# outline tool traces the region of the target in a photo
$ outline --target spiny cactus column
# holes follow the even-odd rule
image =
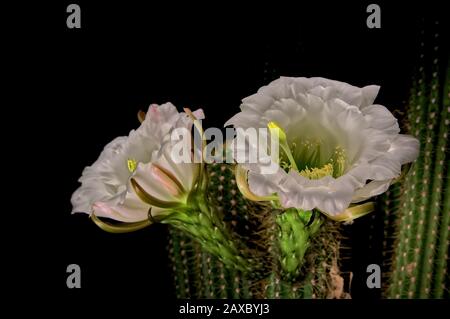
[[[340,235],[337,224],[326,219],[316,235],[311,238],[309,249],[306,252],[299,275],[295,279],[287,278],[283,274],[283,270],[280,258],[282,259],[281,255],[278,255],[277,248],[274,248],[275,253],[274,258],[276,262],[273,266],[273,272],[264,281],[265,296],[268,298],[297,299],[349,298],[349,294],[344,291],[344,280],[341,275],[338,267],[339,259],[339,241]]]
[[[297,278],[286,280],[281,266],[282,258],[276,238],[279,234],[279,226],[277,222],[279,211],[275,211],[270,205],[250,202],[243,198],[238,189],[234,177],[233,165],[215,164],[208,167],[208,171],[210,175],[210,194],[222,213],[224,221],[233,235],[241,240],[252,250],[257,251],[255,262],[262,265],[259,274],[246,276],[240,272],[226,267],[214,257],[202,250],[199,244],[178,230],[171,228],[169,238],[169,252],[172,262],[178,298],[340,298],[348,296],[343,292],[343,280],[340,275],[338,266],[339,250],[337,223],[326,220],[320,228],[315,230],[317,236],[312,237]]]
[[[421,148],[419,156],[402,186],[401,205],[395,214],[399,219],[396,242],[394,246],[394,261],[387,291],[387,296],[391,298],[442,298],[446,289],[443,282],[448,264],[448,232],[450,211],[448,205],[449,198],[448,179],[444,179],[449,170],[450,158],[448,152],[449,100],[450,70],[448,64],[448,56],[441,60],[439,23],[435,22],[429,30],[422,31],[419,72],[413,84],[408,110],[409,129],[411,134],[415,136],[420,140]],[[385,197],[384,201],[390,199]]]
[[[380,197],[378,201],[379,207],[379,212],[382,216],[383,220],[383,226],[382,243],[381,247],[382,251],[382,287],[384,292],[388,289],[391,274],[390,271],[392,267],[392,261],[394,257],[394,253],[393,248],[396,241],[396,231],[397,221],[401,203],[402,187],[400,183],[396,183],[391,185],[388,191]]]
[[[435,298],[444,298],[444,290],[446,290],[446,297],[449,298],[449,286],[448,269],[449,261],[448,257],[449,241],[450,215],[450,165],[449,144],[448,140],[450,120],[450,61],[447,62],[447,72],[443,98],[437,148],[436,157],[435,161],[436,165],[433,182],[432,211],[433,221],[435,217],[439,218],[439,212],[441,209],[440,223],[433,222],[431,226],[428,231],[428,235],[435,240],[430,240],[430,248],[435,245],[437,238],[437,248],[430,253],[429,259],[435,260],[434,269],[435,274],[432,292]],[[425,281],[421,293],[422,298],[428,293],[430,288],[429,281]]]
[[[215,257],[203,250],[197,242],[180,231],[170,227],[169,240],[169,252],[173,266],[174,275],[178,298],[252,298],[250,283],[239,271],[227,268]],[[234,179],[233,172],[227,165],[209,165],[210,190],[212,199],[217,205],[224,218],[224,221],[233,233],[241,238],[245,238],[245,232],[249,230],[247,208],[245,201],[239,193]],[[186,279],[186,267],[190,276]],[[180,246],[188,247],[184,250],[180,250]],[[180,254],[188,258],[183,259]]]
[[[250,228],[247,202],[241,197],[237,188],[232,169],[227,165],[216,164],[209,166],[210,181],[209,190],[219,209],[223,216],[224,220],[231,232],[240,238],[245,242],[248,238],[248,233]],[[229,298],[251,298],[252,294],[250,290],[250,283],[241,272],[234,270],[227,269],[227,281],[225,284],[228,290]]]
[[[188,258],[188,245],[191,244],[191,239],[190,239],[180,231],[174,228],[170,228],[169,231],[169,243],[168,248],[170,260],[171,260],[173,276],[175,283],[175,287],[176,297],[181,299],[188,298],[191,296],[190,282],[189,277]]]

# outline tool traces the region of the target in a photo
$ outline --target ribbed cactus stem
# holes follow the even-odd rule
[[[450,171],[447,167],[445,198],[443,204],[443,213],[440,226],[439,237],[439,245],[437,250],[436,265],[435,275],[434,282],[434,298],[443,298],[445,289],[445,280],[447,275],[448,277],[448,269],[449,259],[448,255],[450,236],[450,191]],[[448,291],[449,287],[447,287],[447,295]],[[449,281],[447,277],[447,282]]]
[[[204,250],[219,258],[224,264],[231,268],[233,268],[247,272],[251,270],[250,266],[245,258],[241,256],[236,247],[234,242],[216,219],[213,214],[209,214],[204,212],[199,212],[195,210],[188,210],[184,211],[178,211],[162,221],[164,223],[168,223],[190,235],[195,240],[199,242]]]
[[[299,285],[298,284],[294,284],[290,286],[290,299],[299,299],[301,295],[300,296],[300,292]]]
[[[316,280],[315,282],[314,277],[312,274],[308,274],[304,283],[303,284],[302,295],[302,299],[314,299],[318,297],[314,294],[314,285],[316,285]]]
[[[393,246],[395,238],[395,221],[400,211],[400,204],[401,188],[400,183],[394,183],[385,194],[380,197],[380,209],[383,214],[383,231],[382,254],[382,258],[383,262],[382,267],[382,284],[384,293],[389,288],[389,282],[390,270],[393,265],[392,263],[393,259]]]
[[[419,122],[416,131],[420,132],[418,137],[421,144],[421,148],[413,172],[413,182],[410,186],[408,197],[407,197],[410,204],[409,209],[407,213],[411,222],[409,232],[409,243],[406,243],[407,251],[407,261],[403,266],[402,275],[404,286],[402,297],[412,298],[416,295],[420,278],[420,266],[423,248],[423,239],[426,228],[427,207],[429,200],[429,189],[431,174],[430,166],[431,168],[430,154],[432,150],[432,144],[427,142],[431,137],[432,133],[430,128],[427,124],[430,115],[429,110],[429,106],[428,89],[426,85],[426,77],[424,68],[422,67],[422,75],[418,93],[419,97],[417,102],[421,109],[420,116],[415,120]]]
[[[191,238],[189,238],[192,250],[191,263],[189,264],[192,276],[192,280],[191,289],[193,292],[192,296],[198,298],[204,298],[205,294],[203,269],[202,258],[204,251],[201,249],[200,244]]]
[[[311,212],[281,212],[267,203],[259,204],[248,202],[237,190],[232,166],[219,164],[209,166],[208,171],[210,179],[209,198],[215,200],[217,219],[208,219],[207,211],[202,215],[193,211],[175,218],[170,223],[171,258],[176,279],[177,298],[253,298],[257,297],[278,298],[324,298],[330,295],[329,289],[332,285],[329,276],[331,262],[328,258],[337,252],[337,243],[336,224],[327,221],[319,214],[312,218]],[[222,241],[231,248],[228,252],[234,252],[226,258],[251,254],[247,257],[250,264],[261,264],[261,270],[257,273],[242,272],[224,259],[228,251],[222,253]],[[286,271],[281,268],[283,257],[288,253],[294,260],[297,278],[286,276]],[[282,227],[292,236],[281,235],[284,241],[284,253],[281,253],[281,246],[276,237]],[[211,225],[218,225],[229,233],[211,235],[206,228],[211,229]],[[179,241],[184,235],[184,245]],[[320,231],[322,236],[313,236]],[[299,248],[296,238],[301,244]],[[248,247],[243,247],[242,242]],[[188,273],[188,278],[183,277]],[[182,276],[177,275],[181,271]]]
[[[407,256],[408,256],[410,240],[415,240],[412,236],[418,224],[414,220],[418,218],[413,213],[415,194],[417,189],[420,169],[417,168],[421,166],[420,157],[413,165],[410,172],[406,177],[404,183],[404,189],[402,199],[400,203],[399,216],[400,221],[397,242],[394,254],[393,272],[389,290],[389,298],[400,298],[404,293],[406,274]],[[425,111],[419,101],[419,99],[422,95],[422,91],[424,88],[424,80],[423,76],[413,85],[410,93],[409,108],[409,116],[411,130],[417,138],[420,134],[420,127],[421,119],[425,115]],[[425,71],[422,68],[422,76]]]
[[[413,298],[418,288],[420,266],[423,246],[423,238],[426,225],[426,211],[429,199],[430,171],[430,159],[431,145],[425,142],[431,138],[430,128],[427,124],[429,118],[427,76],[426,70],[424,66],[427,56],[425,50],[425,44],[422,39],[421,45],[418,82],[413,87],[409,108],[412,134],[418,138],[421,144],[419,156],[412,168],[411,172],[406,181],[402,204],[399,242],[395,254],[395,267],[391,289],[391,297],[396,298]],[[422,31],[422,38],[424,38],[424,31]]]
[[[227,298],[228,294],[227,293],[227,287],[226,274],[223,263],[217,260],[216,261],[216,265],[218,276],[217,281],[218,289],[218,293],[217,298],[221,298],[222,299]]]
[[[406,279],[406,269],[408,257],[413,253],[409,248],[411,243],[416,240],[414,234],[418,225],[417,221],[418,217],[413,213],[415,205],[415,198],[421,171],[421,167],[420,157],[413,165],[409,174],[405,179],[403,195],[400,203],[399,216],[400,220],[397,245],[394,254],[394,267],[390,289],[390,298],[399,298],[405,295]],[[408,117],[409,115],[410,133],[418,138],[423,127],[420,125],[427,111],[419,101],[423,98],[423,94],[425,87],[425,71],[422,66],[419,70],[419,75],[411,89],[410,96]],[[421,47],[421,62],[423,65],[424,54],[423,44]]]
[[[449,86],[450,67],[443,68],[444,62],[439,60],[442,55],[439,45],[440,34],[436,31],[438,27],[438,22],[434,22],[431,30],[421,43],[418,81],[413,86],[408,110],[409,128],[410,132],[419,139],[421,146],[419,156],[414,164],[408,177],[403,185],[404,189],[401,201],[399,230],[395,250],[395,259],[388,292],[388,296],[392,298],[425,298],[442,297],[445,291],[444,284],[448,263],[448,231],[449,215],[447,182],[444,178],[448,173],[450,160],[448,152],[449,98]],[[442,80],[446,81],[442,91]]]
[[[295,209],[288,209],[276,217],[276,222],[279,226],[278,239],[279,251],[280,255],[279,260],[281,267],[283,278],[290,280],[297,278],[300,272],[300,268],[303,264],[304,256],[310,244],[310,237],[316,233],[320,227],[322,222],[320,217],[315,217],[313,213],[308,211],[303,211]],[[312,218],[313,220],[309,226],[308,224]]]
[[[250,288],[250,284],[251,284],[249,280],[245,278],[242,278],[241,282],[242,292],[242,298],[245,299],[251,299],[252,297],[252,292]]]
[[[424,205],[428,214],[423,234],[423,253],[420,277],[419,298],[427,298],[431,296],[430,293],[434,262],[435,249],[437,234],[437,227],[439,220],[439,216],[442,191],[442,184],[443,166],[435,162],[445,157],[445,142],[441,149],[435,149],[436,145],[436,139],[439,128],[439,124],[437,120],[439,116],[439,105],[443,105],[439,98],[438,61],[436,55],[433,62],[433,69],[432,76],[429,109],[429,117],[427,128],[427,137],[425,151],[424,182],[429,180],[429,184],[424,185],[424,190],[422,194],[422,205]]]
[[[420,120],[418,128],[419,133],[418,137],[421,143],[421,147],[419,156],[414,165],[413,176],[412,183],[408,185],[408,195],[406,199],[408,202],[408,209],[405,213],[409,222],[406,227],[408,228],[408,240],[405,244],[405,250],[404,254],[407,254],[406,260],[401,266],[401,279],[403,282],[401,289],[400,297],[413,298],[416,294],[420,273],[420,268],[423,246],[423,239],[425,228],[429,191],[430,169],[430,161],[427,155],[431,152],[430,147],[424,147],[426,139],[427,133],[426,121],[428,113],[428,102],[427,104],[425,81],[423,80],[419,91],[420,95],[418,103],[421,107],[422,111],[418,120]]]
[[[294,296],[292,288],[292,283],[284,281],[281,281],[280,284],[280,298],[283,299],[294,299]]]
[[[278,276],[274,273],[271,273],[268,278],[267,280],[268,282],[266,288],[266,294],[267,298],[272,299],[278,299],[280,295],[279,290],[280,292],[279,280]]]
[[[318,294],[322,295],[327,294],[326,298],[330,298],[333,292],[335,283],[331,281],[329,284],[330,291],[322,291],[323,289],[319,283],[329,281],[327,277],[331,271],[333,261],[329,255],[333,253],[326,248],[329,242],[328,242],[327,238],[321,238],[322,247],[318,253],[318,263],[317,263],[315,276],[308,278],[307,284],[311,283],[311,291],[305,289],[304,298],[311,298],[316,299]],[[306,284],[305,288],[309,287]]]
[[[169,246],[170,244],[169,252],[171,256],[172,265],[172,269],[174,274],[176,293],[177,298],[189,298],[190,294],[188,274],[187,267],[187,263],[184,258],[185,254],[184,245],[183,235],[178,232],[178,230],[169,228],[170,235]]]
[[[204,296],[207,298],[216,298],[214,288],[215,287],[212,273],[211,260],[211,256],[208,254],[203,253],[205,254],[202,254],[202,265],[203,281],[203,285],[205,289]]]
[[[444,194],[443,203],[441,208],[436,198],[431,201],[437,204],[435,210],[442,210],[441,218],[439,228],[440,226],[438,241],[438,245],[436,251],[435,276],[434,281],[434,298],[443,298],[445,286],[444,282],[445,278],[448,261],[449,235],[450,221],[450,157],[448,153],[449,144],[448,140],[450,119],[450,60],[447,64],[446,80],[444,90],[439,132],[436,158],[435,179],[433,182],[434,193]],[[446,169],[446,177],[443,181],[444,171]]]
[[[224,221],[232,232],[236,234],[240,230],[245,228],[245,218],[247,215],[247,208],[246,203],[238,191],[234,177],[232,166],[223,164],[213,164],[208,167],[210,178],[210,185],[209,190],[213,198],[216,202],[223,215]],[[250,298],[250,283],[244,274],[234,269],[225,268],[223,272],[219,274],[221,288],[225,286],[226,290],[221,290],[222,297],[227,292],[227,297],[235,299],[242,298]]]

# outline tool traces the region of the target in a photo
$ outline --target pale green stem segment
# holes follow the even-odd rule
[[[218,218],[218,213],[211,208],[206,202],[205,193],[199,192],[193,195],[195,199],[190,200],[191,207],[177,209],[161,219],[161,223],[169,224],[183,231],[188,234],[195,240],[199,242],[204,250],[218,258],[223,264],[232,269],[238,270],[244,273],[248,273],[253,269],[246,258],[242,257],[233,239],[224,225]]]
[[[287,280],[294,280],[300,273],[301,266],[302,266],[305,254],[310,244],[310,237],[314,235],[319,229],[322,223],[321,218],[315,217],[313,215],[310,211],[304,211],[291,208],[276,217],[276,222],[279,227],[278,237],[279,259],[283,277]],[[314,220],[310,221],[312,217]]]

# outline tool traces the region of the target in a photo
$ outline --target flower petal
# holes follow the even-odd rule
[[[138,198],[134,193],[128,192],[125,199],[123,203],[116,206],[109,206],[107,203],[99,202],[94,203],[93,208],[93,212],[96,216],[101,217],[106,217],[115,220],[125,222],[136,222],[148,219],[148,213],[150,206],[146,204]]]
[[[389,180],[379,181],[372,181],[367,184],[363,187],[355,191],[355,192],[352,199],[352,203],[357,203],[363,201],[372,197],[383,193],[388,190],[388,189],[391,184],[392,180],[388,179]]]
[[[367,122],[368,121],[371,127],[376,129],[381,130],[388,134],[398,134],[400,131],[397,119],[393,116],[391,112],[385,107],[381,105],[371,105],[364,108],[362,111]]]
[[[145,218],[148,210],[148,205],[138,205],[138,200],[131,190],[128,184],[132,174],[127,164],[131,161],[138,163],[138,179],[144,180],[144,175],[149,173],[148,170],[142,168],[143,163],[150,163],[157,157],[163,145],[170,140],[170,132],[177,127],[184,127],[190,129],[192,125],[192,121],[187,114],[178,112],[173,104],[168,103],[160,105],[151,105],[145,115],[145,119],[137,129],[130,132],[129,136],[118,137],[106,145],[96,162],[85,168],[79,180],[82,184],[73,194],[71,200],[73,207],[72,212],[80,212],[91,213],[93,210],[97,212],[97,216],[106,217],[123,221],[133,221]],[[168,197],[167,189],[162,188],[161,183],[157,183],[155,179],[146,178],[146,186],[155,196]],[[181,172],[189,177],[182,177],[183,181],[187,179],[190,184],[196,175],[185,171]],[[199,120],[204,118],[203,111],[199,109],[193,113]],[[141,211],[144,206],[147,211]]]
[[[383,154],[370,162],[372,172],[369,178],[376,181],[391,179],[398,177],[401,173],[401,165],[414,161],[417,158],[419,150],[419,141],[411,136],[399,134],[394,137],[387,152],[383,153]]]
[[[295,161],[308,162],[311,155],[315,157],[311,165],[321,165],[335,154],[336,150],[345,161],[341,170],[344,175],[336,177],[326,176],[319,179],[309,179],[302,176],[297,171],[292,169],[287,173],[279,167],[269,174],[261,163],[251,164],[241,164],[249,170],[248,177],[249,188],[256,195],[265,196],[277,193],[284,208],[293,207],[309,210],[316,208],[331,216],[342,214],[352,201],[359,201],[384,192],[389,186],[392,180],[400,174],[401,165],[413,161],[418,155],[418,140],[399,134],[399,126],[394,116],[383,105],[372,105],[379,91],[379,86],[371,85],[361,88],[342,82],[321,78],[296,78],[282,77],[261,88],[255,94],[242,100],[241,112],[232,117],[226,124],[244,128],[265,128],[269,122],[274,122],[286,132],[289,151],[292,151],[290,162]],[[308,154],[302,143],[309,146],[318,145],[314,155]],[[239,153],[254,152],[255,147],[238,148]],[[250,156],[240,156],[245,159]]]

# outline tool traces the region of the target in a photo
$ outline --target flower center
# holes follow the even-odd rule
[[[310,179],[319,179],[326,176],[340,177],[344,174],[346,167],[347,159],[345,151],[341,146],[328,145],[323,139],[317,138],[297,138],[289,142],[285,132],[274,122],[267,124],[271,134],[278,138],[281,151],[279,161],[280,166],[286,171],[293,170],[298,171],[300,175]]]

